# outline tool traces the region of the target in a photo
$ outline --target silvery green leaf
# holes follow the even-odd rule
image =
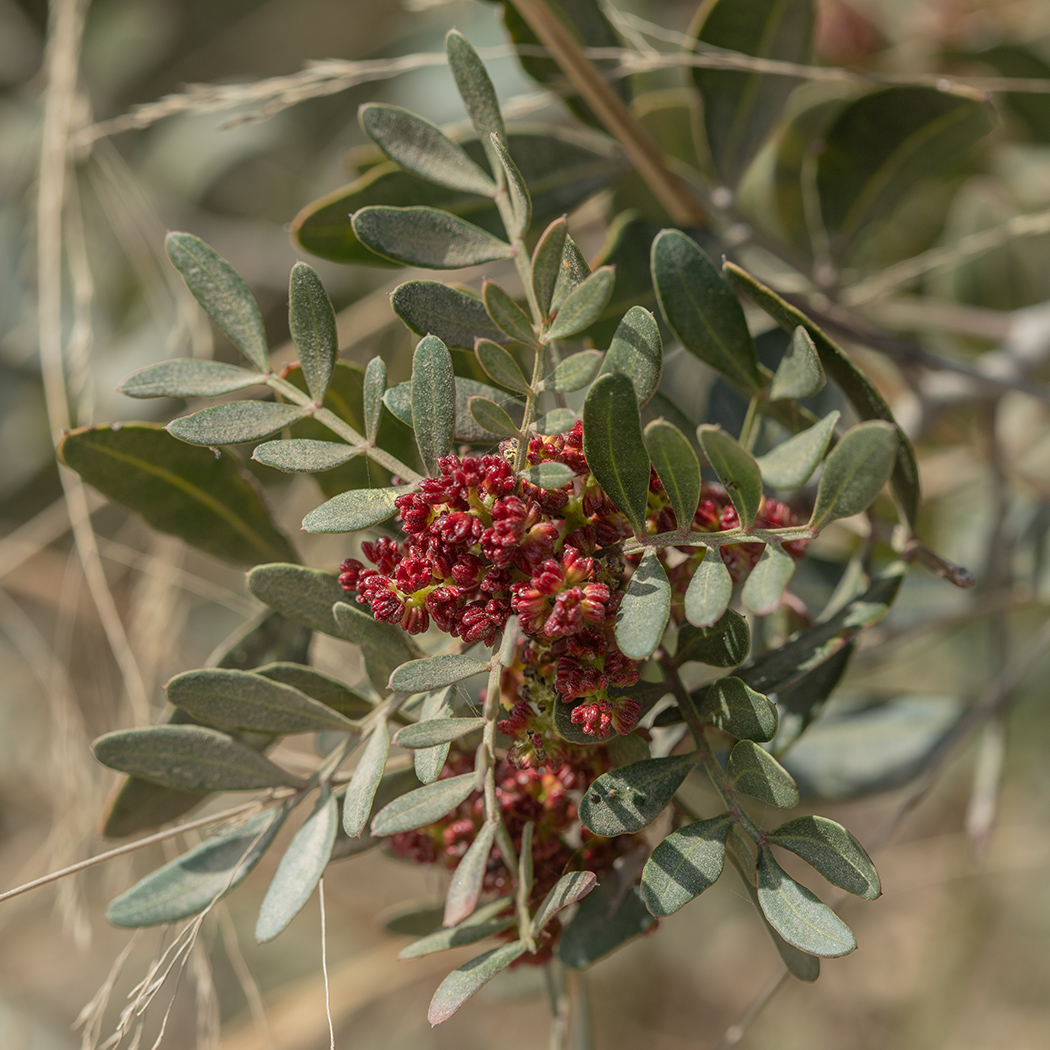
[[[881,883],[874,864],[859,842],[841,825],[825,817],[813,815],[797,818],[782,825],[766,836],[771,843],[794,852],[810,864],[831,883],[865,899],[874,900],[881,895]]]
[[[377,355],[370,360],[366,368],[363,386],[363,408],[365,420],[365,433],[368,441],[374,443],[378,433],[383,405],[382,399],[386,389],[387,374],[385,363],[381,357]]]
[[[380,695],[385,695],[390,674],[400,664],[419,655],[420,650],[400,627],[375,620],[373,616],[355,604],[337,600],[332,609],[339,636],[360,646],[364,658],[369,681]]]
[[[617,370],[627,373],[633,383],[640,407],[646,405],[657,391],[662,371],[663,348],[658,325],[652,313],[641,306],[632,306],[620,321],[603,361],[600,375]]]
[[[772,543],[766,545],[759,560],[751,571],[741,592],[741,597],[745,606],[758,615],[769,615],[778,609],[785,589],[795,571],[795,561],[782,547]]]
[[[351,490],[334,497],[312,511],[303,520],[302,527],[304,531],[315,533],[344,533],[369,528],[391,518],[396,512],[395,500],[401,495],[411,490],[412,486]]]
[[[739,677],[727,676],[712,683],[706,690],[702,710],[703,717],[717,727],[737,738],[763,742],[772,740],[776,733],[778,725],[777,709],[767,697],[749,687]]]
[[[826,460],[820,482],[810,525],[820,529],[830,521],[862,512],[871,504],[893,472],[898,450],[898,431],[892,424],[879,420],[872,420],[856,425],[846,432]]]
[[[393,742],[399,746],[413,749],[431,747],[458,739],[483,727],[485,723],[484,718],[439,718],[431,720],[420,721],[401,728],[395,735]]]
[[[559,912],[583,899],[597,886],[597,876],[592,872],[588,871],[569,872],[560,878],[547,894],[533,917],[530,933],[533,937],[540,933]]]
[[[515,919],[513,915],[500,916],[500,913],[513,908],[513,898],[503,897],[476,910],[461,923],[450,929],[440,928],[431,932],[403,948],[398,956],[399,960],[416,958],[468,944],[472,944],[498,934],[514,925]],[[436,915],[439,922],[443,913],[443,909],[437,909]],[[392,932],[402,932],[393,928]],[[392,929],[388,923],[387,929]]]
[[[261,943],[272,940],[285,929],[310,898],[330,858],[338,824],[338,806],[327,784],[322,786],[321,793],[315,808],[295,834],[279,864],[262,903],[255,931],[256,940]]]
[[[269,372],[269,357],[263,321],[256,301],[246,284],[229,263],[200,239],[188,233],[172,232],[167,235],[165,245],[168,256],[182,275],[190,291],[216,324],[230,339],[253,365],[262,372]]]
[[[446,762],[450,749],[449,742],[430,747],[417,749],[413,753],[413,763],[416,776],[421,784],[428,784],[437,780]],[[453,705],[456,689],[454,685],[441,690],[432,692],[425,697],[420,712],[420,721],[433,722],[439,720],[450,720],[453,716]]]
[[[492,197],[498,188],[491,178],[469,158],[460,146],[453,142],[438,128],[423,118],[397,106],[369,103],[360,107],[358,115],[362,128],[384,153],[403,168],[433,183],[464,192]]]
[[[684,600],[685,615],[689,623],[699,627],[708,627],[716,623],[725,612],[732,596],[732,579],[718,549],[703,547],[704,555],[689,584]]]
[[[243,790],[282,786],[302,787],[302,781],[274,764],[256,751],[216,730],[195,725],[160,725],[112,732],[99,738],[92,744],[96,759],[106,766],[162,785],[200,793]]]
[[[554,489],[561,488],[575,478],[575,472],[565,464],[550,461],[539,463],[523,471],[522,476],[532,484],[543,489]]]
[[[448,814],[466,800],[475,789],[478,776],[473,772],[442,779],[409,792],[392,801],[374,816],[371,826],[372,834],[379,836],[386,836],[423,827]]]
[[[698,506],[701,488],[701,476],[699,462],[691,444],[682,432],[673,424],[660,418],[649,423],[644,430],[643,439],[655,469],[673,509],[678,529],[686,529],[691,525]]]
[[[274,563],[255,567],[248,575],[248,589],[256,598],[295,622],[335,637],[345,637],[335,621],[332,610],[334,603],[347,600],[347,593],[332,574],[289,563]]]
[[[603,266],[591,274],[571,291],[560,305],[546,333],[549,340],[564,339],[584,331],[599,317],[611,298],[615,281],[615,267]]]
[[[468,402],[470,414],[479,426],[497,436],[505,438],[516,438],[521,434],[514,422],[504,409],[494,402],[486,398],[474,396],[470,398]]]
[[[490,136],[490,141],[502,167],[511,207],[512,224],[508,231],[513,237],[522,238],[530,226],[532,215],[532,203],[526,183],[499,135],[493,132]]]
[[[591,275],[591,270],[583,254],[571,236],[566,235],[563,247],[562,258],[550,304],[549,315],[555,317],[570,294],[577,288]]]
[[[411,331],[420,336],[432,334],[438,337],[450,348],[473,350],[477,338],[486,338],[500,344],[509,338],[491,321],[480,298],[476,295],[448,286],[441,282],[416,280],[406,282],[395,289],[390,298],[391,305],[397,315]]]
[[[475,353],[481,366],[489,377],[502,386],[514,392],[528,394],[530,385],[517,362],[509,352],[497,343],[487,339],[478,339],[475,343]]]
[[[771,924],[762,911],[756,886],[752,885],[751,880],[743,877],[742,882],[744,887],[762,918],[764,924],[786,968],[796,979],[806,982],[813,982],[819,977],[821,968],[820,958],[802,951],[786,941]]]
[[[823,457],[834,435],[835,427],[840,417],[839,411],[833,411],[813,426],[790,438],[756,460],[765,483],[775,488],[786,489],[799,488],[807,482]]]
[[[491,443],[493,435],[478,425],[469,411],[470,397],[479,396],[498,402],[508,403],[509,399],[504,391],[474,380],[458,376],[455,379],[455,398],[456,414],[454,440],[475,443]],[[384,406],[397,418],[408,425],[413,427],[413,419],[411,403],[411,383],[407,382],[388,388],[383,397]]]
[[[254,401],[237,401],[211,406],[171,421],[164,429],[178,439],[191,444],[205,446],[218,446],[262,440],[304,418],[309,414],[308,410],[296,405]]]
[[[645,531],[650,473],[650,460],[642,438],[637,398],[630,380],[624,373],[613,373],[598,377],[588,392],[583,411],[585,455],[589,466],[600,486],[629,520],[636,535],[643,535]]]
[[[480,896],[495,835],[499,821],[485,821],[453,872],[447,895],[443,921],[444,927],[454,927],[472,914]]]
[[[761,504],[762,494],[762,477],[753,455],[718,426],[703,424],[697,428],[698,439],[705,455],[729,494],[743,526],[748,528],[752,526]]]
[[[733,823],[728,813],[720,816],[688,825],[672,833],[655,848],[644,867],[640,886],[641,894],[650,913],[658,918],[673,914],[714,884],[722,873],[725,858],[726,840]]]
[[[547,435],[559,435],[571,430],[578,420],[578,414],[571,409],[555,408],[534,423],[535,432]]]
[[[173,923],[200,913],[239,884],[252,870],[275,837],[288,812],[287,806],[274,806],[258,814],[232,830],[219,833],[149,874],[111,902],[106,913],[107,920],[117,927],[133,928]]]
[[[489,664],[464,655],[450,654],[423,658],[409,661],[398,666],[390,676],[390,689],[405,693],[428,692],[489,671]]]
[[[482,285],[482,298],[490,318],[509,338],[528,346],[536,346],[536,334],[529,316],[499,284],[486,278]]]
[[[671,589],[666,572],[655,548],[648,548],[631,577],[617,613],[615,635],[620,650],[630,659],[638,661],[647,660],[659,644],[670,615]]]
[[[567,357],[556,366],[553,373],[544,382],[544,389],[560,392],[571,392],[581,389],[589,384],[598,372],[603,356],[599,350],[585,350]]]
[[[758,883],[757,892],[762,911],[775,930],[790,944],[806,952],[822,957],[838,957],[851,953],[856,947],[856,940],[848,926],[810,891],[790,878],[777,863],[769,848],[760,849],[757,869]]]
[[[394,207],[376,205],[359,209],[352,217],[353,231],[362,244],[377,254],[403,264],[434,269],[457,269],[513,257],[511,245],[452,213],[424,206]]]
[[[551,223],[538,240],[532,256],[533,289],[541,313],[546,319],[549,315],[555,288],[562,265],[562,260],[568,225],[566,217],[562,216]]]
[[[640,761],[606,773],[593,782],[579,804],[579,817],[584,826],[593,833],[609,837],[639,831],[653,822],[669,803],[697,761],[697,756],[691,754]]]
[[[269,679],[292,687],[350,719],[359,719],[370,713],[374,705],[367,698],[336,679],[301,664],[279,661],[256,667],[254,672]]]
[[[342,715],[292,687],[251,672],[229,669],[209,668],[185,672],[172,678],[165,687],[169,702],[208,724],[221,727],[274,734],[289,734],[329,730],[350,731],[354,725]]]
[[[286,439],[266,442],[256,447],[251,458],[260,463],[285,472],[298,472],[313,473],[325,471],[344,464],[361,453],[363,449],[341,442],[310,439]]]
[[[805,328],[800,325],[795,328],[789,345],[772,379],[769,394],[770,400],[799,399],[817,395],[826,383],[825,372],[813,340]]]
[[[430,476],[438,476],[438,459],[450,453],[456,422],[456,385],[450,353],[443,342],[436,337],[427,335],[417,344],[413,357],[411,386],[412,424],[421,456]]]
[[[127,396],[137,398],[168,397],[175,398],[212,397],[236,391],[262,382],[263,378],[259,373],[211,360],[175,359],[149,366],[131,373],[117,389]]]
[[[767,752],[751,740],[739,740],[730,753],[727,770],[736,790],[776,807],[789,808],[799,804],[798,789],[789,773]]]
[[[447,976],[436,990],[428,1011],[428,1020],[433,1026],[442,1023],[455,1014],[462,1004],[497,974],[507,967],[525,952],[526,946],[520,941],[515,941],[479,956],[462,965]]]
[[[345,834],[351,838],[359,837],[368,821],[376,793],[382,779],[389,752],[390,740],[386,719],[381,719],[375,726],[362,753],[343,798],[342,815],[342,826]]]
[[[493,133],[503,140],[506,134],[497,95],[483,63],[472,46],[460,32],[454,29],[446,35],[445,46],[448,62],[462,100],[479,139],[484,147],[494,175],[501,171],[500,161],[489,137]]]
[[[299,353],[302,370],[311,396],[317,404],[322,404],[339,351],[335,314],[327,293],[316,271],[306,263],[297,262],[291,271],[289,293],[289,319],[290,331]]]

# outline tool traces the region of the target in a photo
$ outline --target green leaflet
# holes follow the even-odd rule
[[[583,254],[571,236],[566,235],[563,248],[562,259],[551,300],[550,313],[552,317],[556,316],[569,295],[590,276],[591,270]]]
[[[264,378],[256,372],[210,360],[174,359],[139,369],[128,376],[117,389],[128,397],[141,398],[163,397],[181,398],[218,396],[262,383]]]
[[[262,943],[272,940],[285,929],[310,898],[330,858],[338,824],[338,806],[327,784],[324,784],[315,808],[296,833],[279,864],[262,903],[255,930],[256,941]]]
[[[173,438],[159,426],[146,423],[124,423],[111,426],[83,427],[62,436],[57,450],[61,460],[106,497],[142,516],[151,527],[174,535],[216,557],[240,565],[251,565],[261,560],[293,561],[297,555],[287,538],[274,525],[254,481],[230,451],[217,457],[208,449],[193,447]]]
[[[790,438],[756,460],[764,482],[774,488],[787,489],[799,488],[807,482],[820,462],[833,438],[835,429],[840,416],[839,411],[833,411],[813,426]]]
[[[483,397],[498,404],[517,406],[518,402],[500,390],[478,381],[461,377],[455,377],[455,429],[453,435],[454,440],[480,444],[492,444],[495,435],[479,425],[469,411],[469,402],[472,397]],[[384,405],[392,415],[409,426],[413,426],[413,417],[411,403],[411,383],[401,383],[387,389],[383,398]]]
[[[763,384],[758,368],[756,352],[740,304],[726,282],[702,250],[685,234],[677,230],[663,230],[652,243],[651,261],[653,280],[661,310],[668,324],[684,347],[747,393],[753,395],[762,389]]]
[[[511,339],[528,346],[536,346],[536,334],[528,315],[499,284],[486,278],[482,285],[482,298],[487,312],[492,321]]]
[[[728,676],[714,682],[707,688],[701,712],[702,716],[720,729],[740,739],[763,742],[772,740],[776,733],[778,725],[777,709],[767,697],[753,690],[738,677]],[[743,769],[743,755],[736,768]]]
[[[759,913],[766,928],[786,968],[796,979],[806,982],[813,982],[819,977],[821,967],[819,958],[800,950],[785,940],[772,925],[762,911],[756,886],[752,885],[752,881],[741,873],[743,885]]]
[[[166,236],[165,245],[168,256],[179,271],[191,292],[215,323],[260,372],[269,372],[269,357],[263,321],[256,301],[246,284],[231,265],[200,239],[188,233],[172,232]]]
[[[502,171],[499,157],[489,137],[494,134],[503,140],[506,134],[497,95],[485,67],[474,49],[461,33],[453,29],[445,37],[445,48],[449,66],[455,80],[458,91],[480,141],[484,148],[494,175],[498,176]]]
[[[450,742],[482,728],[486,721],[482,718],[446,718],[441,717],[431,720],[423,720],[404,727],[396,733],[393,742],[399,746],[414,749],[419,748],[423,749]]]
[[[589,384],[598,372],[603,356],[598,350],[583,350],[562,360],[555,368],[553,372],[544,382],[544,389],[560,392],[571,392],[581,389]]]
[[[489,339],[476,339],[474,348],[478,361],[487,375],[502,386],[517,393],[527,394],[530,389],[530,384],[517,362],[506,349]]]
[[[893,472],[898,450],[898,435],[896,427],[886,422],[874,420],[853,426],[840,440],[825,463],[810,524],[819,529],[831,521],[863,511],[871,504]]]
[[[666,572],[656,549],[651,548],[646,551],[631,577],[616,616],[615,636],[618,646],[628,658],[639,661],[648,659],[659,644],[670,615],[671,589]]]
[[[761,504],[762,494],[762,477],[754,458],[743,446],[717,426],[702,424],[697,428],[697,436],[704,453],[729,495],[743,525],[748,529],[752,526]]]
[[[457,269],[512,257],[514,251],[509,244],[481,228],[449,212],[424,206],[392,207],[375,205],[360,209],[351,217],[353,231],[362,244],[377,254],[402,264],[433,269]]]
[[[769,841],[802,857],[833,884],[865,899],[874,900],[881,894],[881,884],[875,867],[859,842],[841,825],[825,817],[817,816],[804,816],[787,822],[768,834]]]
[[[296,405],[256,401],[239,401],[214,405],[171,421],[164,429],[180,440],[190,444],[210,447],[251,442],[261,440],[305,418],[309,411]]]
[[[292,564],[275,563],[257,566],[248,573],[248,590],[261,601],[293,621],[334,637],[345,638],[343,631],[336,623],[333,614],[333,607],[336,602],[345,602],[348,597],[334,575]]]
[[[377,355],[370,360],[366,368],[363,386],[363,408],[365,420],[365,432],[368,442],[375,442],[379,429],[383,405],[382,398],[385,392],[387,376],[385,363],[381,357]]]
[[[476,910],[459,924],[450,929],[438,928],[403,948],[398,956],[399,960],[416,958],[468,944],[472,944],[502,932],[512,926],[515,921],[512,915],[500,917],[500,913],[513,909],[513,900],[508,897],[503,897]],[[439,923],[444,910],[437,909],[436,919]],[[388,923],[387,929],[394,933],[407,932],[399,929],[392,929]]]
[[[390,738],[386,720],[382,718],[374,727],[358,762],[351,780],[343,796],[342,817],[342,829],[349,838],[359,838],[369,820],[376,794],[382,779],[389,752]]]
[[[679,528],[688,528],[692,522],[698,506],[701,487],[701,478],[699,462],[691,444],[682,432],[673,424],[658,418],[646,426],[643,437],[650,458],[674,511],[676,522]]]
[[[314,533],[345,533],[369,528],[393,517],[397,509],[394,501],[401,495],[412,490],[412,486],[351,490],[337,495],[312,511],[303,520],[302,527],[304,531]]]
[[[767,804],[781,808],[791,808],[799,803],[799,792],[789,773],[767,752],[749,739],[743,739],[736,744],[730,754],[727,770],[736,790],[759,799]]]
[[[778,609],[785,589],[795,571],[795,560],[781,547],[772,543],[765,546],[758,562],[751,571],[741,591],[741,598],[747,608],[758,615],[770,615]]]
[[[413,754],[413,762],[416,776],[422,784],[428,784],[437,780],[446,762],[450,749],[450,742],[415,750]],[[453,706],[456,690],[456,686],[450,686],[444,689],[430,693],[424,700],[420,712],[420,722],[435,722],[439,720],[450,720],[453,716]]]
[[[628,519],[637,535],[644,535],[650,471],[649,456],[642,439],[637,399],[630,380],[624,373],[612,373],[598,378],[590,388],[584,406],[584,448],[588,464],[599,484]]]
[[[731,609],[726,609],[720,618],[709,627],[697,627],[690,623],[683,624],[679,631],[675,660],[677,664],[694,661],[717,667],[736,667],[746,659],[750,648],[750,630],[746,618]],[[716,551],[704,556],[721,559]]]
[[[669,803],[697,761],[696,755],[682,755],[636,762],[604,774],[594,781],[580,803],[579,813],[582,824],[596,834],[608,836],[637,832],[652,823]]]
[[[602,363],[600,374],[618,370],[626,373],[634,386],[640,407],[646,405],[658,388],[662,371],[663,351],[659,328],[652,313],[641,306],[632,306],[620,321]]]
[[[469,997],[474,994],[498,973],[507,967],[524,953],[527,947],[520,941],[514,942],[492,950],[462,965],[447,976],[435,992],[428,1011],[428,1021],[434,1026],[449,1019]]]
[[[610,299],[615,281],[615,271],[613,267],[606,266],[594,271],[568,293],[559,306],[546,334],[549,341],[564,339],[584,331],[599,317]]]
[[[555,288],[561,268],[568,226],[566,216],[561,216],[550,223],[537,242],[532,256],[533,290],[541,313],[544,318],[549,318],[550,310]]]
[[[200,913],[239,884],[252,869],[272,842],[287,815],[288,807],[275,806],[253,817],[235,829],[215,835],[164,866],[152,872],[111,902],[106,914],[107,920],[118,927],[133,928],[173,923]]]
[[[304,665],[292,662],[277,661],[257,667],[254,672],[276,682],[290,686],[349,719],[360,719],[372,711],[374,705],[368,699],[337,680]]]
[[[397,287],[391,295],[391,306],[407,327],[417,335],[434,334],[450,348],[473,350],[477,339],[482,338],[499,344],[510,340],[490,319],[483,303],[478,297],[438,282],[426,281],[409,281]]]
[[[521,173],[498,134],[494,132],[489,135],[490,142],[502,168],[510,203],[511,225],[507,232],[517,238],[523,237],[531,224],[532,214],[532,205],[528,188]]]
[[[788,348],[778,366],[771,383],[769,393],[770,400],[799,399],[816,395],[824,387],[826,380],[824,369],[812,338],[803,326],[799,326],[794,329]]]
[[[499,821],[485,821],[453,873],[446,898],[443,925],[447,927],[455,926],[473,913],[480,895]]]
[[[409,792],[392,801],[375,815],[371,823],[371,832],[377,836],[386,836],[422,827],[444,816],[464,802],[475,789],[477,780],[476,774],[474,772],[439,780]]]
[[[420,454],[430,476],[438,476],[438,459],[450,453],[456,422],[456,385],[450,353],[442,341],[435,336],[425,336],[417,345],[413,356],[411,388],[412,419]]]
[[[732,579],[718,548],[703,547],[704,556],[691,579],[684,598],[684,608],[687,622],[701,628],[710,627],[722,618],[732,597]]]
[[[363,451],[362,447],[349,445],[343,442],[308,439],[289,439],[266,442],[256,447],[251,458],[260,463],[285,472],[299,472],[314,473],[329,470],[348,462]]]
[[[452,654],[412,660],[397,667],[390,676],[390,688],[398,692],[409,693],[427,692],[450,685],[478,674],[487,673],[490,666],[488,662],[483,662],[464,655]]]
[[[592,871],[570,872],[560,877],[541,903],[533,917],[530,933],[533,937],[540,933],[558,913],[570,905],[577,903],[589,894],[597,886],[597,878]]]
[[[291,271],[289,293],[289,324],[292,337],[299,352],[300,362],[309,392],[317,404],[323,403],[339,351],[335,314],[330,299],[316,271],[306,263],[297,262]]]
[[[726,839],[732,827],[732,818],[727,814],[688,825],[672,833],[659,844],[650,856],[643,870],[640,889],[647,908],[653,916],[662,917],[673,914],[716,882],[721,875],[725,859]]]
[[[518,428],[506,411],[494,402],[486,398],[474,396],[469,399],[468,404],[470,414],[478,425],[484,429],[500,437],[507,438],[517,438],[520,434]]]
[[[554,462],[542,462],[524,470],[521,475],[530,483],[542,489],[554,489],[562,487],[575,478],[575,473],[565,464]]]

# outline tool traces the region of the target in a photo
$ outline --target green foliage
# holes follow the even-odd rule
[[[702,424],[697,431],[697,436],[705,456],[729,494],[742,524],[746,529],[751,527],[760,507],[762,495],[762,476],[754,458],[748,451],[718,426]]]
[[[642,874],[641,892],[647,908],[653,916],[662,917],[672,914],[697,897],[717,881],[723,870],[727,837],[733,825],[728,813],[718,817],[685,826],[664,839],[650,855]]]
[[[667,574],[654,549],[648,549],[632,576],[617,614],[615,633],[618,646],[625,655],[634,660],[646,660],[659,644],[670,615],[671,589]]]
[[[605,774],[595,780],[581,802],[579,809],[581,822],[593,833],[608,836],[636,832],[651,824],[669,803],[698,760],[692,754],[636,762]]]

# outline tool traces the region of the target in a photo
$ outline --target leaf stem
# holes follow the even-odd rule
[[[807,525],[767,530],[738,528],[711,533],[688,530],[680,530],[639,537],[635,537],[601,549],[596,555],[603,557],[619,554],[637,553],[649,548],[661,548],[671,546],[697,546],[718,547],[741,543],[753,543],[780,544],[793,541],[814,539],[820,531]]]

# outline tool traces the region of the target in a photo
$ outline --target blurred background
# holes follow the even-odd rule
[[[444,60],[389,61],[438,53],[445,30],[457,25],[479,49],[506,44],[499,5],[468,0],[61,0],[49,7],[85,24],[69,116],[75,157],[67,202],[59,217],[39,207],[49,8],[45,0],[0,0],[0,812],[0,890],[106,849],[94,830],[114,777],[91,760],[89,740],[109,729],[157,720],[169,676],[196,665],[258,609],[239,573],[182,545],[57,474],[52,437],[61,427],[127,419],[168,419],[181,405],[124,399],[114,389],[128,372],[171,356],[233,356],[205,325],[162,250],[166,228],[199,234],[240,271],[259,299],[273,347],[286,344],[290,221],[309,202],[351,180],[362,137],[355,110],[366,99],[405,105],[446,126],[463,118]],[[907,700],[848,753],[856,761],[940,734],[963,706],[981,702],[997,712],[906,784],[819,807],[873,847],[886,892],[878,902],[843,905],[861,949],[826,965],[816,985],[785,984],[753,1022],[732,1030],[776,975],[779,961],[746,894],[729,880],[586,975],[597,1048],[764,1047],[1025,1050],[1050,1043],[1050,796],[1046,642],[1050,492],[1050,93],[998,97],[1002,122],[978,163],[895,218],[860,262],[862,275],[939,251],[906,294],[872,298],[868,316],[926,348],[970,362],[1020,362],[1035,391],[975,397],[945,373],[922,372],[861,347],[855,354],[918,441],[924,492],[923,539],[979,577],[969,593],[916,568],[889,619],[868,635],[835,702]],[[546,1047],[547,1009],[541,972],[526,967],[501,976],[449,1023],[431,1031],[425,1007],[439,978],[471,952],[397,964],[402,939],[383,931],[383,917],[404,900],[441,900],[442,877],[374,853],[333,865],[325,881],[332,1009],[339,1048]],[[104,1046],[132,987],[167,941],[155,930],[134,937],[105,924],[105,901],[174,850],[169,842],[0,906],[0,1047],[27,1050]],[[305,1050],[328,1045],[316,897],[276,943],[257,948],[250,933],[267,880],[267,861],[207,924],[168,1019],[164,1047]],[[1043,0],[822,0],[818,61],[884,71],[1050,76],[1050,6]],[[412,338],[390,311],[386,294],[405,274],[313,260],[336,303],[347,361],[385,355],[392,383],[408,378]],[[499,93],[517,117],[572,125],[570,113],[505,55],[488,60]],[[696,9],[692,2],[617,2],[628,46],[669,48],[635,19],[684,33]],[[312,481],[260,474],[283,525],[295,536],[303,513],[320,501]],[[304,83],[265,84],[323,58],[370,64],[339,68],[331,93],[266,110]],[[614,205],[606,195],[570,219],[586,253],[598,252]],[[307,563],[330,569],[349,552],[340,537],[310,537],[300,546]],[[353,678],[361,669],[324,639],[313,653],[320,668]],[[40,326],[51,266],[61,266],[60,326]],[[857,540],[846,525],[821,538],[820,558],[840,563]],[[162,994],[135,1050],[152,1045],[167,998]],[[640,77],[646,89],[676,86],[678,71]]]

